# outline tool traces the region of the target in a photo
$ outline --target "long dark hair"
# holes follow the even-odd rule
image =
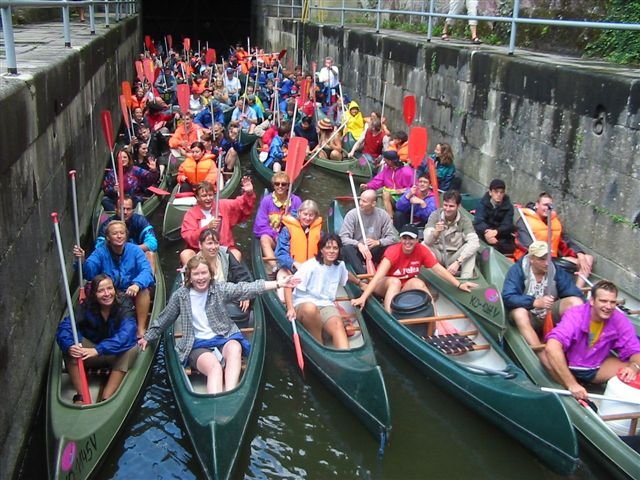
[[[332,233],[325,233],[327,234],[322,234],[318,243],[318,251],[315,257],[318,263],[324,264],[322,252],[321,250],[331,241],[335,242],[339,249],[339,253],[337,258],[333,263],[334,265],[338,265],[342,259],[342,243],[340,238],[338,234]]]
[[[97,298],[97,293],[100,283],[105,280],[110,280],[116,293],[113,303],[110,308],[108,318],[112,319],[114,323],[113,325],[116,330],[120,327],[120,324],[124,315],[123,305],[124,297],[117,291],[114,280],[108,275],[102,273],[95,276],[92,281],[86,285],[87,298],[83,307],[92,313],[94,317],[102,319],[101,314],[101,306]],[[78,321],[78,328],[83,330],[83,324],[85,324],[84,328],[88,328],[96,332],[100,338],[107,338],[109,333],[107,323],[101,320],[96,326],[89,322],[85,315],[81,314]],[[82,308],[78,311],[82,312]]]

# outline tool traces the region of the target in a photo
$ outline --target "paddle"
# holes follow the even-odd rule
[[[403,114],[404,120],[408,128],[412,124],[415,116],[416,110],[416,97],[413,95],[406,95],[403,100]]]
[[[127,103],[125,95],[119,95],[119,102],[124,122],[127,130],[127,134],[129,135],[131,140],[133,137],[129,114]]]
[[[80,343],[78,337],[72,299],[69,288],[67,275],[58,220],[58,214],[54,211],[51,216],[53,222],[59,259],[61,268],[66,299],[75,346]],[[80,356],[77,361],[81,387],[82,402],[86,405],[92,404],[91,397],[83,359]]]
[[[153,86],[155,82],[155,77],[153,63],[151,59],[144,59],[143,62],[143,66],[144,74],[151,86]]]
[[[78,208],[76,184],[76,171],[74,170],[69,171],[69,176],[71,177],[72,193],[72,198],[74,218],[74,222],[75,240],[78,247],[80,244],[79,221],[78,218]],[[79,262],[78,266],[79,282],[79,299],[80,303],[84,302],[86,294],[84,288],[84,283],[82,266],[82,262]]]
[[[114,143],[113,140],[113,131],[111,113],[108,109],[101,112],[101,124],[104,138],[106,142],[110,152],[112,167],[116,183],[116,188],[118,185],[118,179],[116,175],[116,169],[115,160],[113,152]]]
[[[550,203],[548,206],[547,223],[547,243],[548,247],[547,262],[547,275],[550,275],[551,270],[552,254],[551,250],[552,230],[552,224],[551,220],[552,216],[552,206]],[[543,325],[543,336],[545,336],[553,329],[554,325],[552,311],[552,309],[548,309],[546,313],[545,318]],[[546,288],[545,289],[545,294],[549,295],[550,288],[549,284],[552,282],[548,279]]]
[[[293,339],[297,360],[298,365],[302,373],[304,373],[304,361],[302,349],[299,335],[297,330],[296,319],[290,320],[292,325],[293,335]]]
[[[286,55],[287,51],[286,47],[285,49],[282,49],[278,54],[277,59],[278,61],[282,59]]]
[[[171,33],[166,35],[166,39],[168,46],[169,50],[172,50],[173,45],[173,41]]]
[[[360,210],[357,194],[353,177],[352,172],[348,170],[349,179],[356,210],[358,221],[360,227],[361,233],[363,239],[363,243],[368,251],[369,249],[366,234]],[[367,274],[371,275],[375,274],[375,267],[371,258],[366,259],[366,264]]]
[[[332,134],[324,143],[324,144],[320,146],[313,155],[310,156],[305,162],[303,166],[303,168],[305,167],[315,159],[319,154],[333,139],[342,129],[346,124],[348,120],[345,120]]]
[[[185,37],[183,40],[183,53],[188,57],[191,45],[191,41],[189,37]]]
[[[183,114],[189,111],[189,101],[190,91],[189,87],[186,83],[182,83],[177,85],[177,92],[178,102],[180,109]]]
[[[414,186],[416,182],[416,173],[422,162],[426,154],[428,142],[428,133],[426,127],[412,127],[409,132],[408,145],[408,152],[409,160],[414,170]],[[414,209],[414,204],[411,203],[410,219],[409,223],[413,223]]]
[[[151,187],[147,187],[147,190],[157,195],[164,196],[166,196],[171,194],[170,192],[154,186],[149,186]]]
[[[633,399],[627,399],[615,397],[599,394],[592,393],[588,393],[588,398],[594,400],[602,400],[616,402],[626,403],[636,405],[640,405],[640,401]],[[564,396],[574,396],[569,390],[564,389],[560,389],[545,387],[541,387],[541,390],[546,392],[553,393]]]
[[[382,123],[384,116],[385,105],[386,99],[387,86],[387,82],[385,80],[384,84],[383,93],[382,105],[381,112],[381,117],[380,119]]]
[[[437,169],[435,164],[435,160],[433,158],[429,157],[427,161],[428,165],[430,181],[432,190],[434,193],[434,197],[436,208],[440,208],[440,195],[439,191],[437,173]]]
[[[119,196],[120,214],[120,218],[124,220],[124,199],[125,193],[124,186],[125,182],[124,175],[124,159],[119,154],[118,163],[118,176],[119,180],[118,182],[119,190],[118,188]]]
[[[205,59],[207,65],[209,65],[216,64],[217,58],[216,50],[212,48],[208,48],[206,52]]]
[[[147,49],[150,53],[155,53],[155,49],[150,35],[145,35],[144,40],[145,45]]]
[[[135,66],[137,77],[140,82],[143,82],[144,78],[144,72],[143,65],[142,61],[138,60],[135,61]]]
[[[221,186],[221,181],[224,177],[222,173],[223,163],[223,157],[219,152],[217,164],[218,168],[218,179],[216,187],[215,211],[215,217],[217,220],[219,213],[220,194]]]

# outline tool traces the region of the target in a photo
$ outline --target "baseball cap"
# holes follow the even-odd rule
[[[529,255],[532,255],[536,257],[541,258],[548,254],[549,251],[547,242],[537,240],[531,243],[528,250]]]
[[[400,237],[404,236],[408,236],[414,239],[418,239],[418,229],[415,225],[409,224],[407,224],[402,227],[399,234]]]

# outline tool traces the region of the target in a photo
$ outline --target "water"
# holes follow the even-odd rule
[[[299,372],[290,340],[283,337],[274,328],[269,327],[263,385],[241,454],[235,478],[256,479],[411,479],[434,478],[548,479],[565,478],[555,474],[536,459],[528,450],[453,398],[442,392],[386,344],[380,336],[373,332],[376,355],[382,369],[390,399],[393,429],[390,443],[382,460],[377,457],[378,443],[348,410],[308,371],[304,377]],[[138,407],[134,408],[121,434],[115,441],[96,477],[100,479],[199,479],[204,477],[170,389],[161,346]],[[322,211],[326,210],[332,198],[350,192],[347,180],[337,179],[316,169],[307,173],[299,195],[319,201]],[[20,479],[46,478],[44,444],[44,407],[40,407]],[[179,245],[162,245],[162,257],[168,285],[172,284]],[[605,478],[605,473],[588,457],[572,479]],[[250,244],[250,225],[244,225],[236,231],[236,240],[243,251],[248,252]]]

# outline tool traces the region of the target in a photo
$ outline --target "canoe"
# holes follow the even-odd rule
[[[561,399],[575,428],[580,435],[582,445],[614,475],[640,478],[640,454],[625,443],[623,439],[615,433],[603,419],[589,408],[584,407],[571,397],[562,396]],[[564,388],[551,379],[537,357],[514,325],[508,324],[504,337],[511,355],[522,367],[535,384],[541,387]],[[487,278],[495,281],[499,288],[502,288],[507,270],[512,264],[508,259],[494,249],[487,247],[479,253],[478,266]],[[620,291],[619,297],[625,299],[625,307],[634,311],[640,309],[640,301],[625,291]],[[628,315],[636,329],[636,333],[640,336],[640,315]],[[602,402],[595,402],[600,408]],[[595,274],[592,281],[597,281]]]
[[[179,190],[179,185],[176,185],[173,190],[165,208],[165,212],[163,220],[162,237],[169,241],[177,241],[181,239],[180,231],[183,218],[186,212],[197,203],[195,196],[188,196],[180,198],[175,198]],[[220,193],[220,199],[230,198],[237,188],[240,182],[242,175],[240,161],[238,160],[235,164],[233,172],[224,172],[225,183]]]
[[[323,383],[350,409],[369,430],[379,442],[381,453],[387,444],[391,428],[390,411],[387,393],[381,370],[377,363],[374,353],[371,339],[359,310],[353,308],[348,300],[337,301],[350,317],[353,326],[360,328],[349,338],[350,348],[345,350],[338,350],[328,346],[322,345],[311,336],[302,324],[298,323],[298,330],[305,359],[305,367],[309,366]],[[265,305],[278,329],[290,341],[292,337],[292,323],[287,319],[285,307],[273,290],[262,295]],[[258,240],[253,240],[253,269],[257,278],[267,278]],[[345,292],[341,292],[341,297],[345,298]]]
[[[164,333],[164,345],[167,370],[177,404],[191,440],[193,447],[207,478],[221,480],[231,478],[238,459],[242,451],[243,443],[261,383],[266,347],[266,329],[263,307],[259,297],[253,301],[252,320],[249,322],[254,331],[244,333],[252,346],[251,352],[248,358],[243,360],[243,373],[237,388],[231,391],[213,395],[206,393],[206,377],[198,373],[187,374],[185,368],[181,365],[175,349],[175,339],[173,326]]]
[[[422,269],[421,274],[438,294],[435,304],[436,315],[415,319],[411,318],[399,320],[385,311],[381,302],[373,296],[368,300],[364,309],[365,315],[382,333],[386,340],[421,371],[441,387],[527,447],[553,470],[563,474],[574,473],[579,461],[577,439],[564,407],[555,395],[540,391],[506,355],[485,329],[481,315],[490,316],[497,331],[504,322],[504,306],[496,289],[486,285],[468,294],[457,291],[452,285],[447,286],[428,270]],[[443,340],[447,332],[455,333],[454,339],[471,349],[461,354],[446,354],[434,345]],[[329,226],[329,231],[337,231],[342,222],[344,211],[339,203],[334,201]],[[360,288],[350,284],[347,288],[353,297],[361,294]],[[434,323],[435,331],[427,326]]]
[[[248,132],[244,130],[240,130],[239,133],[238,143],[240,145],[238,154],[240,154],[245,152],[251,148],[258,138],[258,136],[252,133],[248,133]]]
[[[253,172],[255,173],[263,184],[269,186],[271,185],[271,179],[274,173],[272,169],[265,166],[260,160],[259,156],[260,152],[258,148],[258,144],[255,142],[250,151],[250,159]],[[292,189],[293,193],[297,190],[302,182],[303,178],[302,171],[295,180]]]
[[[154,342],[143,352],[139,352],[134,365],[128,372],[116,393],[109,400],[89,405],[76,405],[72,403],[72,396],[76,393],[70,381],[69,376],[63,369],[63,361],[61,349],[54,343],[50,360],[47,388],[47,405],[46,417],[47,431],[46,438],[49,478],[72,478],[78,480],[90,477],[97,469],[135,404],[142,389],[155,356],[158,342]],[[165,306],[165,287],[163,274],[158,260],[157,265],[155,294],[150,319],[156,318]],[[100,387],[108,378],[104,375],[89,373],[89,384],[93,402],[98,398]]]
[[[105,193],[101,190],[94,206],[92,216],[92,223],[93,227],[92,231],[94,236],[93,238],[94,242],[97,238],[100,225],[115,213],[114,211],[106,211],[101,203]],[[163,199],[163,195],[152,194],[136,207],[136,212],[143,215],[148,218],[151,218],[151,216],[160,205]],[[169,183],[169,179],[168,175],[164,175],[157,186],[158,189],[167,190]]]
[[[340,176],[343,178],[347,178],[347,172],[351,171],[356,182],[361,183],[365,183],[372,179],[372,169],[370,163],[363,158],[347,158],[341,161],[336,160],[324,159],[317,156],[310,162],[315,166],[329,172]]]

